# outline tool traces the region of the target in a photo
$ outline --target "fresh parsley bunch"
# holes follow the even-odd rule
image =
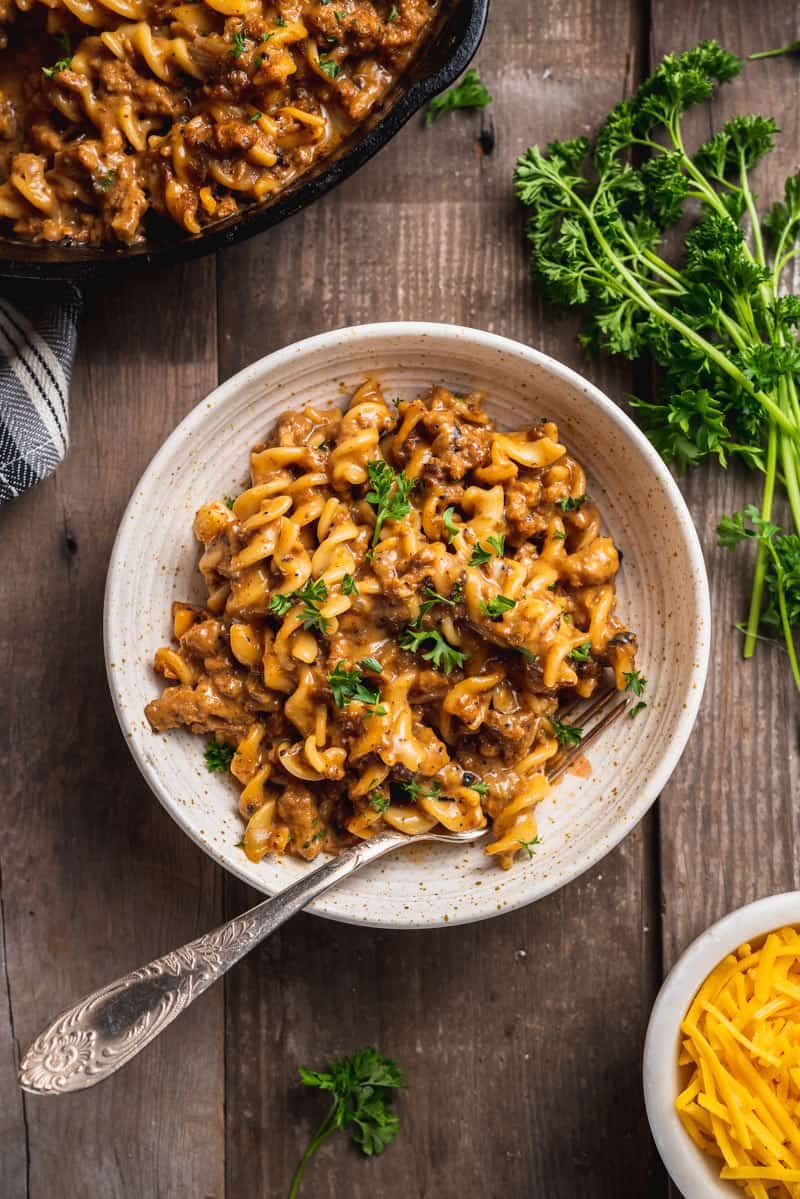
[[[399,1129],[399,1120],[392,1107],[396,1090],[406,1088],[404,1075],[394,1061],[379,1054],[374,1048],[367,1046],[348,1057],[331,1061],[326,1071],[318,1072],[301,1067],[299,1076],[305,1085],[331,1093],[331,1104],[326,1116],[312,1138],[295,1172],[287,1199],[296,1199],[305,1167],[321,1145],[338,1129],[350,1127],[352,1139],[367,1157],[380,1154],[395,1138]]]
[[[753,654],[761,620],[778,624],[787,642],[795,680],[800,689],[791,629],[800,619],[800,579],[776,563],[797,555],[794,532],[785,535],[770,522],[777,489],[785,490],[796,532],[800,527],[800,402],[798,398],[800,297],[781,294],[782,272],[800,250],[800,172],[786,180],[784,200],[760,216],[751,185],[751,169],[772,148],[777,126],[770,117],[736,116],[691,155],[685,145],[682,123],[686,110],[711,98],[716,87],[738,74],[743,63],[711,40],[685,53],[667,56],[635,94],[612,109],[591,145],[584,137],[529,149],[518,161],[514,179],[518,197],[531,210],[527,225],[534,281],[558,309],[579,308],[584,316],[583,345],[634,359],[648,353],[662,369],[659,402],[632,401],[653,444],[680,471],[710,458],[724,467],[733,456],[763,475],[757,526],[741,533],[757,542],[756,565],[744,647],[746,658]],[[698,218],[685,236],[681,261],[673,262],[662,251],[662,235],[686,216],[691,201]],[[723,521],[722,544],[733,545],[733,537]]]

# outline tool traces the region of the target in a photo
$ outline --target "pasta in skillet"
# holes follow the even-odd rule
[[[235,215],[243,206],[275,197],[320,158],[326,157],[377,108],[410,61],[431,23],[435,0],[148,0],[0,0],[0,215],[17,237],[39,242],[111,243],[133,245],[159,233],[148,218],[152,212],[166,219],[160,232],[199,233],[208,224]]]
[[[493,826],[486,852],[506,867],[537,839],[535,807],[549,791],[544,768],[577,731],[557,719],[562,699],[591,696],[607,669],[621,690],[634,678],[635,639],[614,613],[619,555],[586,491],[585,475],[549,421],[519,432],[497,431],[483,410],[481,394],[459,396],[438,385],[414,400],[388,404],[371,378],[355,392],[345,412],[336,407],[285,413],[269,441],[251,452],[251,485],[232,501],[213,501],[198,511],[194,531],[205,548],[199,563],[209,596],[203,608],[177,602],[173,613],[175,645],[158,650],[154,667],[171,685],[145,709],[154,731],[182,726],[212,737],[210,765],[227,765],[241,785],[240,812],[246,823],[243,846],[251,861],[283,850],[311,859],[389,826],[413,835],[440,825],[451,831]]]

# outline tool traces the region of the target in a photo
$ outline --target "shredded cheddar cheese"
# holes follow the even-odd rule
[[[682,1023],[679,1064],[685,1071],[685,1085],[676,1101],[676,1109],[689,1136],[700,1148],[721,1162],[720,1177],[737,1183],[751,1199],[800,1199],[800,933],[792,927],[768,934],[757,949],[746,943],[714,968],[696,995]]]

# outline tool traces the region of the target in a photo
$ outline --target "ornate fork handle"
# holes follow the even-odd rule
[[[61,1094],[90,1087],[112,1074],[143,1049],[191,1003],[250,950],[314,898],[357,869],[408,840],[404,833],[386,832],[354,846],[283,891],[214,930],[95,991],[59,1015],[33,1042],[20,1064],[19,1083],[27,1091],[40,1094]]]

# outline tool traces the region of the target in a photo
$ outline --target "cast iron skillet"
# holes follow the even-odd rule
[[[386,144],[428,99],[446,88],[464,71],[481,42],[490,0],[443,0],[432,31],[414,62],[377,111],[328,157],[273,202],[255,206],[196,235],[182,235],[175,225],[164,220],[158,231],[159,240],[128,248],[57,245],[35,245],[0,238],[0,276],[45,280],[66,278],[77,282],[135,263],[142,265],[191,259],[244,240],[271,227],[310,204],[353,173]]]

